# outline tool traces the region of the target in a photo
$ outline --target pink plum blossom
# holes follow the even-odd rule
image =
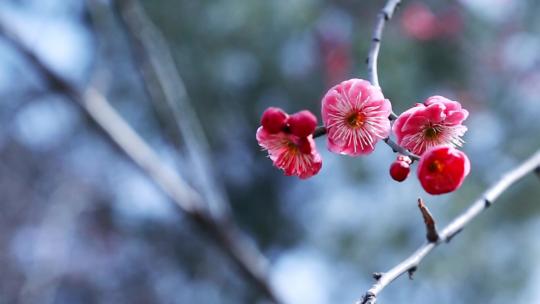
[[[322,166],[322,159],[316,148],[312,135],[305,137],[300,137],[288,132],[271,133],[263,127],[259,127],[256,134],[257,141],[262,148],[268,151],[269,158],[273,161],[274,166],[284,171],[287,176],[295,175],[302,179],[308,178],[318,173]]]
[[[455,146],[461,146],[463,142],[461,138],[467,130],[467,127],[461,124],[468,116],[468,111],[462,108],[459,102],[450,100],[441,96],[432,96],[426,100],[423,104],[419,104],[403,113],[398,117],[393,126],[393,130],[396,136],[398,144],[416,154],[421,155],[428,149],[435,146],[448,144]]]
[[[389,100],[385,99],[380,89],[370,84],[368,81],[360,79],[350,79],[339,84],[330,89],[322,99],[322,117],[324,125],[327,130],[327,139],[329,151],[352,156],[356,156],[371,153],[374,149],[376,143],[381,139],[386,138],[389,134],[391,127],[388,117],[391,112],[391,105]]]

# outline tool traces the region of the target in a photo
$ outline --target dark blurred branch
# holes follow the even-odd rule
[[[193,174],[213,215],[219,217],[229,217],[230,209],[225,193],[217,181],[211,168],[213,168],[208,141],[201,124],[194,109],[183,80],[178,70],[166,40],[147,15],[137,0],[115,0],[115,7],[129,40],[135,64],[144,80],[143,84],[147,89],[151,100],[160,113],[164,116],[171,127],[175,129],[175,133],[181,136],[193,167]],[[87,0],[92,4],[97,0]]]
[[[31,51],[27,48],[20,38],[0,21],[0,33],[18,51],[20,55],[34,67],[52,89],[64,95],[79,105],[91,120],[95,123],[111,142],[117,146],[144,172],[189,216],[212,236],[229,256],[239,267],[263,292],[272,302],[279,303],[268,282],[265,260],[244,237],[232,222],[217,219],[209,213],[205,203],[199,194],[188,185],[178,174],[159,158],[157,154],[128,124],[99,92],[92,88],[87,89],[84,94],[77,88],[64,79],[45,64]]]
[[[212,165],[207,140],[197,115],[193,108],[185,86],[167,43],[162,35],[145,13],[143,9],[137,1],[131,0],[117,0],[115,4],[122,23],[131,43],[134,57],[151,99],[155,105],[163,107],[168,114],[172,116],[172,126],[176,128],[176,132],[181,135],[190,158],[195,167],[194,174],[199,176],[198,180],[204,191],[206,201],[210,202],[210,210],[214,210],[213,215],[234,227],[229,205],[224,192],[218,184],[210,169]],[[276,297],[272,292],[268,282],[266,282],[260,274],[265,273],[266,269],[253,269],[240,265],[249,275],[268,297],[276,301]],[[256,248],[244,248],[244,255],[249,255],[263,258]],[[236,238],[245,238],[245,236],[237,234]]]
[[[200,122],[190,100],[184,83],[165,39],[144,11],[137,0],[117,0],[115,2],[116,9],[130,41],[135,61],[151,99],[158,108],[166,109],[162,113],[171,116],[170,123],[182,137],[184,144],[194,168],[193,173],[201,187],[206,201],[213,216],[233,227],[234,223],[230,211],[230,207],[224,191],[218,183],[211,169],[213,167],[209,150],[209,145]],[[270,299],[276,301],[276,297],[271,290],[269,283],[264,280],[266,269],[251,269],[245,265],[240,265]],[[254,248],[244,248],[244,255],[262,259],[262,255]],[[236,238],[242,239],[246,237],[237,233]]]
[[[537,152],[518,166],[505,174],[494,184],[483,193],[481,197],[474,202],[471,206],[460,215],[450,222],[439,234],[438,240],[434,242],[427,241],[410,256],[387,272],[379,275],[376,283],[364,295],[357,303],[360,304],[375,304],[377,296],[388,285],[397,278],[406,273],[412,274],[416,269],[425,256],[429,254],[434,248],[443,243],[447,243],[468,224],[481,213],[494,203],[499,196],[512,185],[540,166],[540,149]]]

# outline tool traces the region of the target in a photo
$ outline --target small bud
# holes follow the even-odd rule
[[[405,180],[408,176],[410,172],[410,167],[408,162],[401,160],[400,161],[398,156],[398,160],[397,160],[391,164],[390,169],[390,174],[392,178],[396,181],[401,182]]]
[[[275,107],[268,107],[264,112],[261,119],[261,124],[265,130],[272,134],[275,134],[281,131],[285,128],[288,117],[287,113],[285,113],[282,109]]]
[[[291,133],[299,137],[306,137],[313,133],[317,125],[317,120],[316,116],[309,111],[305,110],[293,114],[289,117],[288,122],[290,129]]]

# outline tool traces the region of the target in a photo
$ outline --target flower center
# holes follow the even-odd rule
[[[289,140],[286,145],[287,146],[287,150],[292,153],[297,153],[299,151],[299,147],[298,143],[295,142],[291,140]]]
[[[434,160],[434,161],[430,163],[428,167],[429,171],[433,173],[438,173],[443,171],[444,166],[442,162],[438,160]]]
[[[352,128],[358,128],[364,125],[366,117],[364,114],[356,112],[352,112],[346,117],[346,121],[349,127],[350,126]]]
[[[425,127],[424,134],[425,138],[430,139],[434,139],[438,137],[438,136],[441,132],[441,130],[435,126],[431,125],[429,125],[426,129]]]

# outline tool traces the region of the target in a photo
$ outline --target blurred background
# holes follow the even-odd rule
[[[368,157],[350,158],[327,152],[324,137],[316,140],[323,157],[323,167],[319,175],[304,181],[281,175],[254,141],[261,113],[269,106],[279,106],[292,113],[305,108],[320,114],[319,101],[329,87],[351,77],[366,78],[365,60],[376,15],[386,1],[324,0],[263,1],[243,0],[148,0],[140,2],[167,42],[209,142],[209,168],[230,201],[235,221],[270,260],[270,281],[284,302],[299,304],[354,303],[373,283],[372,272],[388,270],[415,250],[424,240],[425,230],[415,201],[422,196],[441,227],[462,211],[491,183],[540,147],[540,2],[532,0],[405,1],[385,30],[379,62],[381,85],[398,113],[436,93],[460,101],[471,114],[465,124],[469,127],[464,148],[472,163],[472,173],[458,192],[436,197],[424,193],[414,175],[401,184],[390,180],[387,169],[396,156],[383,143]],[[5,39],[0,38],[0,303],[264,303],[264,297],[249,283],[211,238],[169,201],[160,189],[100,134],[77,105],[46,85],[38,73]],[[166,119],[155,110],[140,76],[133,47],[112,1],[54,0],[4,0],[0,2],[0,17],[49,67],[82,89],[92,81],[129,123],[155,148],[164,160],[195,186],[192,161],[182,140],[176,150],[163,126]],[[402,276],[379,296],[380,303],[540,303],[540,182],[533,174],[507,191],[497,203],[450,243],[439,248],[424,260],[412,281]]]

